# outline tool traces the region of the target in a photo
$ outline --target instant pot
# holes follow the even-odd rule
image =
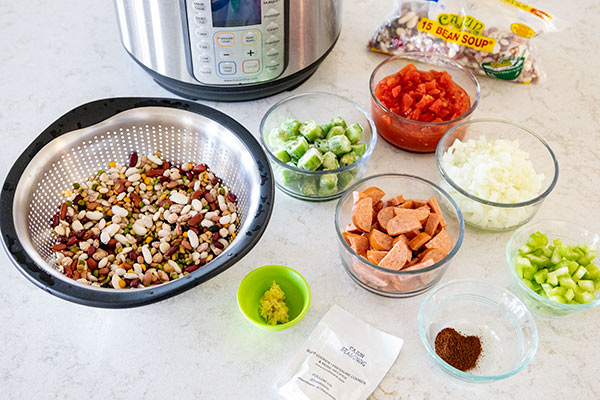
[[[244,101],[268,96],[298,86],[312,75],[334,46],[341,30],[341,0],[114,0],[123,45],[135,61],[161,85],[173,93],[187,98],[223,101]]]

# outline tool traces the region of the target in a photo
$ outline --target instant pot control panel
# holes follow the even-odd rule
[[[283,72],[285,65],[285,11],[284,0],[186,0],[186,10],[188,21],[190,44],[191,67],[193,75],[200,83],[214,85],[229,85],[265,82],[276,78]]]

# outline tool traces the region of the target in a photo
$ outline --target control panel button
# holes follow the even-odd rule
[[[222,75],[233,75],[237,72],[237,68],[235,63],[230,61],[225,61],[223,62],[219,62],[218,66],[219,68],[219,73]]]
[[[254,57],[257,53],[253,50],[251,49],[247,51],[246,50],[245,55],[248,57]]]
[[[222,59],[231,59],[233,58],[233,54],[231,50],[221,50],[219,53],[219,57]]]
[[[273,8],[270,9],[263,15],[267,18],[277,18],[280,14],[280,13],[277,9]]]
[[[273,22],[269,23],[265,28],[266,32],[271,33],[277,32],[279,30],[279,26],[277,23]]]
[[[199,38],[205,39],[208,38],[208,30],[205,28],[200,28],[196,30],[195,31],[195,35]]]
[[[195,16],[194,17],[194,22],[198,25],[203,26],[207,24],[207,16],[197,15]]]
[[[199,69],[199,73],[204,76],[206,76],[211,75],[212,71],[211,68],[205,67],[203,67]]]
[[[210,46],[208,41],[204,40],[198,42],[197,46],[199,50],[203,51],[207,51],[210,50]]]
[[[241,39],[243,45],[254,45],[258,44],[259,40],[259,32],[255,30],[250,31],[242,32]]]
[[[246,74],[252,74],[256,73],[260,71],[260,61],[257,59],[250,59],[252,60],[247,60],[243,61],[242,66],[242,71]]]
[[[211,62],[211,58],[209,53],[200,53],[197,58],[198,58],[199,61],[204,64],[207,64]]]
[[[277,49],[273,48],[272,48],[265,53],[267,57],[273,58],[278,56],[279,55],[279,51]]]
[[[233,33],[229,32],[220,32],[216,34],[216,42],[217,46],[222,47],[230,47],[234,46],[235,42],[235,37]]]
[[[273,46],[278,45],[281,41],[282,40],[278,37],[274,35],[272,35],[268,37],[269,38],[265,41],[265,45],[269,46]]]
[[[207,10],[207,6],[205,2],[206,1],[199,0],[195,0],[192,5],[194,10],[197,11],[205,11]]]

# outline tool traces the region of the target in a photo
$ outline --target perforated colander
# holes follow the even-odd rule
[[[274,195],[272,173],[266,155],[252,135],[236,121],[213,109],[199,104],[179,100],[136,98],[118,98],[92,102],[79,107],[64,115],[44,131],[15,162],[4,183],[0,200],[0,221],[3,243],[15,266],[33,283],[59,297],[86,305],[115,308],[139,306],[167,298],[200,284],[230,267],[253,247],[264,232],[272,211]],[[188,162],[203,162],[237,195],[241,222],[237,236],[230,246],[210,263],[188,275],[165,284],[142,289],[119,290],[93,287],[72,280],[59,273],[51,247],[55,242],[50,219],[63,199],[61,193],[75,182],[83,181],[114,160],[125,163],[133,150],[140,154],[151,154],[161,150],[163,158],[177,164]]]

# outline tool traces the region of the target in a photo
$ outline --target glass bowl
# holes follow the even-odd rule
[[[462,243],[464,232],[464,225],[462,216],[456,204],[448,194],[436,185],[424,179],[415,176],[402,174],[381,174],[366,178],[358,182],[348,190],[338,202],[335,214],[335,224],[338,240],[339,253],[346,272],[362,287],[372,292],[383,296],[400,298],[414,296],[426,291],[438,282],[446,271],[452,259],[458,251]],[[446,228],[453,242],[453,247],[446,257],[429,267],[416,270],[393,270],[381,267],[368,261],[356,253],[345,240],[342,233],[352,221],[353,191],[362,191],[372,186],[376,186],[386,193],[385,199],[402,194],[405,199],[427,199],[431,197],[436,197],[443,212],[447,224]]]
[[[514,375],[520,371],[534,358],[538,344],[538,335],[536,325],[533,317],[526,307],[516,296],[506,289],[482,280],[451,280],[434,288],[423,301],[418,314],[418,326],[420,337],[428,352],[440,367],[452,376],[461,380],[474,383],[485,383],[500,380]],[[435,350],[435,338],[440,331],[448,327],[453,328],[462,334],[478,336],[481,341],[482,352],[474,369],[464,372],[451,366],[438,356]]]
[[[461,122],[469,119],[479,103],[480,97],[480,86],[473,73],[452,59],[440,55],[415,52],[411,52],[398,56],[390,57],[378,65],[373,71],[370,78],[371,106],[371,113],[379,134],[388,142],[402,149],[417,152],[434,152],[438,142],[447,131]],[[375,88],[382,79],[398,72],[411,62],[420,70],[426,70],[447,71],[456,83],[463,88],[470,98],[471,106],[469,110],[459,117],[448,121],[434,123],[415,121],[403,117],[392,112],[381,103],[375,94]]]
[[[355,102],[347,98],[335,94],[318,92],[308,92],[285,98],[273,105],[265,114],[260,124],[260,142],[265,149],[274,171],[275,182],[278,188],[290,196],[304,200],[315,201],[325,201],[337,198],[350,186],[365,174],[367,165],[377,140],[377,135],[374,123],[368,114]],[[314,120],[319,124],[326,124],[333,118],[340,116],[350,125],[357,122],[363,127],[363,136],[359,143],[366,143],[366,150],[363,156],[353,163],[344,167],[331,170],[313,171],[305,170],[284,162],[275,156],[274,149],[268,143],[267,136],[272,129],[280,126],[287,118],[292,117],[301,122]],[[322,178],[329,179],[331,175],[335,176],[336,185],[333,189],[321,187]]]
[[[448,131],[438,144],[436,151],[436,164],[442,179],[440,185],[452,196],[459,206],[467,225],[484,230],[495,231],[503,231],[513,229],[528,222],[536,213],[544,200],[555,187],[558,177],[558,164],[554,153],[546,142],[534,132],[517,124],[499,119],[475,119],[460,124]],[[542,188],[540,194],[526,201],[515,203],[499,203],[483,199],[469,193],[469,189],[458,185],[449,175],[442,162],[443,156],[451,145],[458,139],[464,141],[471,139],[477,140],[483,136],[490,142],[497,139],[518,140],[520,149],[529,153],[529,157],[537,174],[543,174]]]
[[[591,232],[573,223],[561,220],[545,219],[532,222],[521,227],[513,233],[508,242],[506,253],[507,262],[512,278],[518,289],[518,293],[526,305],[542,316],[557,317],[582,311],[595,307],[600,303],[600,294],[593,301],[583,304],[564,304],[553,301],[538,294],[527,286],[518,275],[516,271],[515,260],[518,254],[518,249],[526,243],[531,233],[540,232],[547,236],[550,243],[555,239],[560,238],[565,245],[587,244],[591,249],[598,249],[600,242],[600,235]],[[593,262],[599,266],[600,259],[596,258]]]

